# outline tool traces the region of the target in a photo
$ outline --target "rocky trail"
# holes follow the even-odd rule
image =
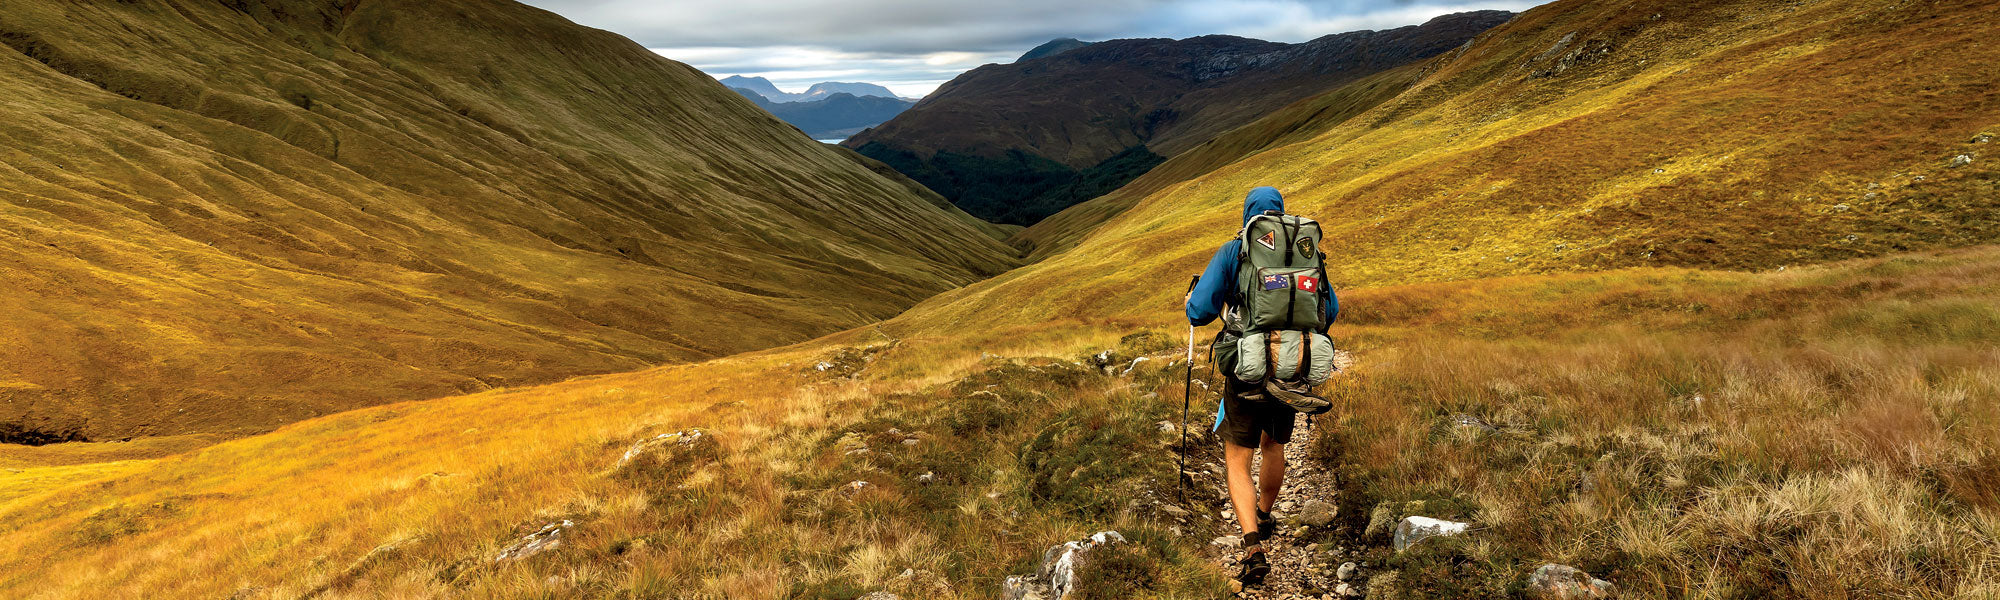
[[[1236,597],[1263,600],[1292,600],[1326,598],[1361,597],[1361,565],[1344,560],[1351,554],[1358,558],[1359,550],[1324,547],[1332,542],[1303,542],[1313,527],[1326,527],[1335,515],[1333,500],[1339,489],[1332,472],[1307,455],[1316,436],[1324,432],[1324,427],[1307,428],[1306,417],[1301,414],[1292,441],[1284,448],[1289,469],[1273,511],[1280,523],[1276,534],[1264,544],[1273,570],[1262,584],[1239,591]],[[1240,537],[1235,528],[1235,512],[1225,506],[1220,512],[1221,520],[1217,524],[1219,535],[1211,545],[1225,571],[1233,575],[1240,571]]]
[[[1327,598],[1362,597],[1366,567],[1357,562],[1362,552],[1356,548],[1341,547],[1330,541],[1306,541],[1330,538],[1326,535],[1313,535],[1316,529],[1326,532],[1336,516],[1335,499],[1339,489],[1332,469],[1309,455],[1316,439],[1333,420],[1329,414],[1316,417],[1322,423],[1312,423],[1312,418],[1298,414],[1293,437],[1284,452],[1289,467],[1273,512],[1280,524],[1275,535],[1264,543],[1273,570],[1262,584],[1239,590],[1235,597],[1264,600],[1293,600]],[[1219,461],[1203,465],[1213,476],[1219,520],[1212,522],[1217,536],[1210,545],[1216,560],[1231,576],[1239,572],[1240,538],[1234,510],[1228,504]],[[1353,354],[1343,351],[1337,355],[1336,366],[1343,371],[1355,364]],[[1262,457],[1254,459],[1252,473],[1260,472]],[[1221,444],[1211,436],[1203,436],[1206,444]],[[1208,422],[1213,422],[1213,411],[1208,412]]]

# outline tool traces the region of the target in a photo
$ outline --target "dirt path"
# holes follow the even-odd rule
[[[1334,575],[1336,564],[1327,565],[1328,558],[1316,544],[1294,544],[1293,528],[1283,523],[1286,516],[1293,513],[1309,500],[1332,501],[1336,489],[1331,473],[1306,456],[1318,429],[1308,431],[1301,415],[1291,443],[1286,446],[1285,453],[1289,469],[1274,512],[1282,522],[1273,538],[1265,542],[1272,570],[1262,585],[1243,590],[1236,597],[1250,599],[1294,599],[1338,597],[1334,592],[1339,582]],[[1226,545],[1213,545],[1225,572],[1233,575],[1241,570],[1236,561],[1240,558],[1234,511],[1225,507],[1222,511],[1224,534],[1228,539]]]
[[[1317,543],[1295,543],[1295,529],[1285,523],[1289,515],[1294,514],[1309,501],[1317,500],[1334,503],[1337,488],[1333,473],[1308,455],[1316,437],[1326,430],[1318,425],[1308,429],[1307,417],[1299,415],[1291,442],[1284,447],[1288,470],[1274,512],[1280,522],[1277,533],[1265,543],[1272,569],[1263,584],[1239,592],[1236,597],[1263,600],[1287,600],[1343,597],[1337,592],[1340,582],[1336,573],[1341,561]],[[1218,544],[1210,545],[1226,572],[1233,575],[1239,572],[1240,549],[1234,511],[1228,507],[1225,494],[1222,504]],[[1339,368],[1345,370],[1354,363],[1351,353],[1340,352],[1335,360]],[[1253,465],[1253,473],[1258,472],[1262,460],[1260,456]],[[1318,418],[1330,422],[1329,414]]]

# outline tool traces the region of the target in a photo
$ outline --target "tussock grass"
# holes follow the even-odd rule
[[[1338,423],[1315,449],[1340,466],[1359,505],[1378,503],[1406,513],[1473,521],[1479,529],[1471,540],[1399,560],[1402,571],[1386,589],[1422,596],[1457,586],[1455,595],[1499,597],[1542,561],[1575,564],[1647,597],[1951,597],[1992,589],[1999,568],[2000,392],[2000,303],[1995,303],[1995,250],[1983,249],[1758,275],[1650,271],[1392,288],[1354,293],[1355,340],[1365,359],[1336,392]],[[1493,428],[1458,425],[1461,414]],[[1425,501],[1417,511],[1401,508],[1410,500]]]
[[[0,512],[9,532],[0,538],[0,591],[49,597],[131,596],[354,597],[759,597],[848,598],[884,588],[915,598],[987,597],[1007,575],[1032,572],[1046,546],[1104,529],[1119,529],[1141,544],[1108,564],[1124,579],[1164,597],[1212,597],[1222,581],[1194,546],[1177,544],[1141,507],[1172,469],[1157,422],[1171,418],[1166,389],[1178,387],[1163,357],[1121,377],[1078,361],[1103,347],[1135,354],[1166,349],[1176,340],[1157,334],[1091,343],[1130,327],[1108,326],[1021,335],[1007,351],[1025,354],[1039,342],[1060,350],[1051,357],[979,357],[977,341],[829,344],[543,387],[388,406],[306,421],[275,432],[135,465],[92,483],[22,485]],[[689,427],[704,427],[718,443],[714,451],[617,473],[609,469],[634,441]],[[491,558],[521,536],[563,519],[575,523],[556,550],[497,564]],[[872,357],[830,375],[812,364]],[[907,569],[930,577],[898,578]]]
[[[1028,573],[1048,544],[1118,528],[1135,543],[1103,556],[1092,595],[1215,597],[1226,574],[1202,558],[1207,535],[1171,536],[1149,508],[1171,486],[1171,438],[1155,424],[1177,419],[1180,341],[1165,315],[1151,319],[1056,319],[1037,325],[891,338],[926,324],[894,322],[800,346],[692,365],[341,413],[180,455],[125,463],[82,480],[36,479],[48,467],[24,469],[0,498],[0,595],[42,597],[138,596],[353,597],[848,597],[883,589],[918,598],[988,597],[1006,575]],[[1334,333],[1360,360],[1331,391],[1339,404],[1314,450],[1340,473],[1341,535],[1366,536],[1369,522],[1416,514],[1473,521],[1473,534],[1394,557],[1376,548],[1369,559],[1397,572],[1370,581],[1387,596],[1505,596],[1542,560],[1575,564],[1642,597],[1973,597],[1996,586],[1996,478],[2000,249],[1978,248],[1756,274],[1669,269],[1517,277],[1348,291],[1348,313]],[[634,441],[691,426],[714,433],[715,452],[639,478],[607,472]],[[576,523],[555,551],[501,564],[490,559],[520,536],[564,518]],[[1120,358],[1154,354],[1125,377],[1089,362],[1107,348]],[[814,364],[858,357],[860,370],[829,375]],[[1457,426],[1461,414],[1493,428]]]

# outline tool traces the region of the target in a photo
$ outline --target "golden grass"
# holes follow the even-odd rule
[[[0,422],[57,436],[74,432],[95,440],[188,433],[245,434],[357,406],[545,382],[585,373],[620,372],[798,342],[892,316],[917,300],[1011,267],[1013,250],[993,238],[1004,233],[917,193],[906,179],[873,171],[857,155],[812,141],[702,74],[626,40],[517,3],[451,0],[402,5],[272,0],[241,8],[217,2],[0,1],[0,264],[0,338],[24,341],[0,348]]]
[[[1146,550],[1116,564],[1161,597],[1212,597],[1222,573],[1201,558],[1202,534],[1177,539],[1151,524],[1143,499],[1164,489],[1172,459],[1151,424],[1174,419],[1179,369],[1155,360],[1127,379],[1073,366],[1066,358],[1117,345],[1120,334],[1171,324],[1172,316],[1126,321],[1070,319],[893,342],[876,330],[856,330],[818,343],[678,367],[352,411],[166,458],[110,464],[88,481],[65,481],[68,466],[22,469],[0,496],[0,595],[33,597],[204,596],[290,597],[325,587],[320,597],[849,597],[875,589],[909,589],[903,569],[931,570],[952,585],[951,597],[989,597],[1004,575],[1028,572],[1044,546],[1109,527],[1144,536]],[[1425,500],[1428,514],[1474,520],[1476,543],[1381,560],[1403,572],[1383,589],[1501,593],[1543,560],[1576,563],[1643,596],[1712,597],[1947,596],[2000,586],[1994,440],[1999,439],[2000,248],[1980,248],[1756,274],[1649,269],[1354,290],[1338,335],[1361,359],[1335,391],[1340,408],[1320,451],[1340,468],[1346,518],[1364,518],[1373,504]],[[672,474],[637,480],[605,473],[633,440],[694,425],[714,431],[721,451]],[[579,523],[562,549],[515,564],[487,560],[515,537],[565,517]],[[825,359],[864,361],[859,379],[828,378],[811,366]],[[1500,427],[1489,435],[1445,424],[1462,412]]]
[[[1576,564],[1645,597],[1955,597],[2000,585],[2000,503],[2000,313],[2000,252],[1990,248],[1754,275],[1646,271],[1392,288],[1355,294],[1356,344],[1365,358],[1338,392],[1339,421],[1317,449],[1341,466],[1357,508],[1424,500],[1426,516],[1472,520],[1491,549],[1468,554],[1478,566],[1443,567],[1459,549],[1389,561],[1405,570],[1394,589],[1417,598],[1448,588],[1466,596],[1497,597],[1543,561]],[[1498,430],[1453,425],[1466,414]]]
[[[1993,142],[1975,143],[1977,133],[2000,131],[2000,64],[1982,41],[2000,29],[2000,8],[1989,2],[1561,1],[1536,7],[1427,65],[1424,77],[1403,93],[1348,118],[1313,122],[1314,112],[1284,112],[1232,135],[1245,142],[1292,126],[1306,132],[1209,171],[1192,155],[1171,185],[1149,180],[1140,200],[1118,192],[1071,209],[1094,219],[1116,214],[1092,230],[1061,214],[1015,237],[1071,250],[991,280],[920,303],[904,321],[1033,323],[1059,314],[1114,318],[1159,309],[1179,299],[1182,281],[1238,226],[1242,196],[1257,185],[1283,190],[1291,212],[1317,218],[1325,227],[1331,277],[1345,288],[1640,266],[1758,269],[1999,241],[2000,163],[1981,159],[1954,169],[1947,161],[1958,154],[1990,154]],[[1357,91],[1343,88],[1311,102],[1337,102]],[[1585,48],[1562,72],[1539,77]],[[1538,59],[1573,34],[1561,51]]]
[[[1994,6],[1975,3],[1803,3],[1656,3],[1639,6],[1562,2],[1535,11],[1440,64],[1424,85],[1327,131],[1152,194],[1060,256],[929,300],[892,321],[791,347],[690,365],[350,411],[174,456],[115,463],[24,468],[0,481],[0,595],[34,597],[431,597],[849,597],[896,584],[903,567],[936,571],[962,596],[990,596],[1003,575],[1026,572],[1043,547],[1099,528],[1120,528],[1156,541],[1132,571],[1166,597],[1213,597],[1220,572],[1201,563],[1198,538],[1167,541],[1135,506],[1170,468],[1150,423],[1168,416],[1180,383],[1158,362],[1128,381],[1069,366],[1067,360],[1141,328],[1178,332],[1179,283],[1234,226],[1242,190],[1266,182],[1286,188],[1297,212],[1325,217],[1348,311],[1334,332],[1361,360],[1336,391],[1343,415],[1321,454],[1341,464],[1343,519],[1365,519],[1373,506],[1477,521],[1475,535],[1382,562],[1401,572],[1383,594],[1502,596],[1541,560],[1570,561],[1645,597],[1975,597],[2000,587],[1995,515],[2000,249],[1930,252],[1800,268],[1805,261],[1990,240],[1991,162],[1949,171],[1935,163],[1991,115],[1990,60],[1974,38],[1993,29]],[[721,451],[673,477],[639,482],[603,473],[633,440],[694,425],[715,430]],[[1620,51],[1542,80],[1513,70],[1573,29]],[[511,539],[563,517],[580,523],[562,549],[517,563],[486,561]],[[809,366],[893,340],[855,380],[826,379]],[[1659,264],[1793,267],[1760,273],[1648,267],[1578,275],[1560,271]],[[1735,137],[1767,120],[1791,129],[1772,147]],[[1458,413],[1500,426],[1490,435],[1445,424]],[[1828,222],[1880,237],[1820,239]],[[1858,105],[1882,126],[1827,115]],[[1896,68],[1915,55],[1931,68],[1923,77]],[[1699,107],[1710,120],[1700,127],[1675,122]],[[1824,201],[1854,195],[1847,213]]]

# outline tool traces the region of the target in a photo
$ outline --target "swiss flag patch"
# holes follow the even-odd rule
[[[1318,281],[1317,277],[1305,276],[1297,276],[1297,289],[1302,291],[1313,292],[1317,291]]]

